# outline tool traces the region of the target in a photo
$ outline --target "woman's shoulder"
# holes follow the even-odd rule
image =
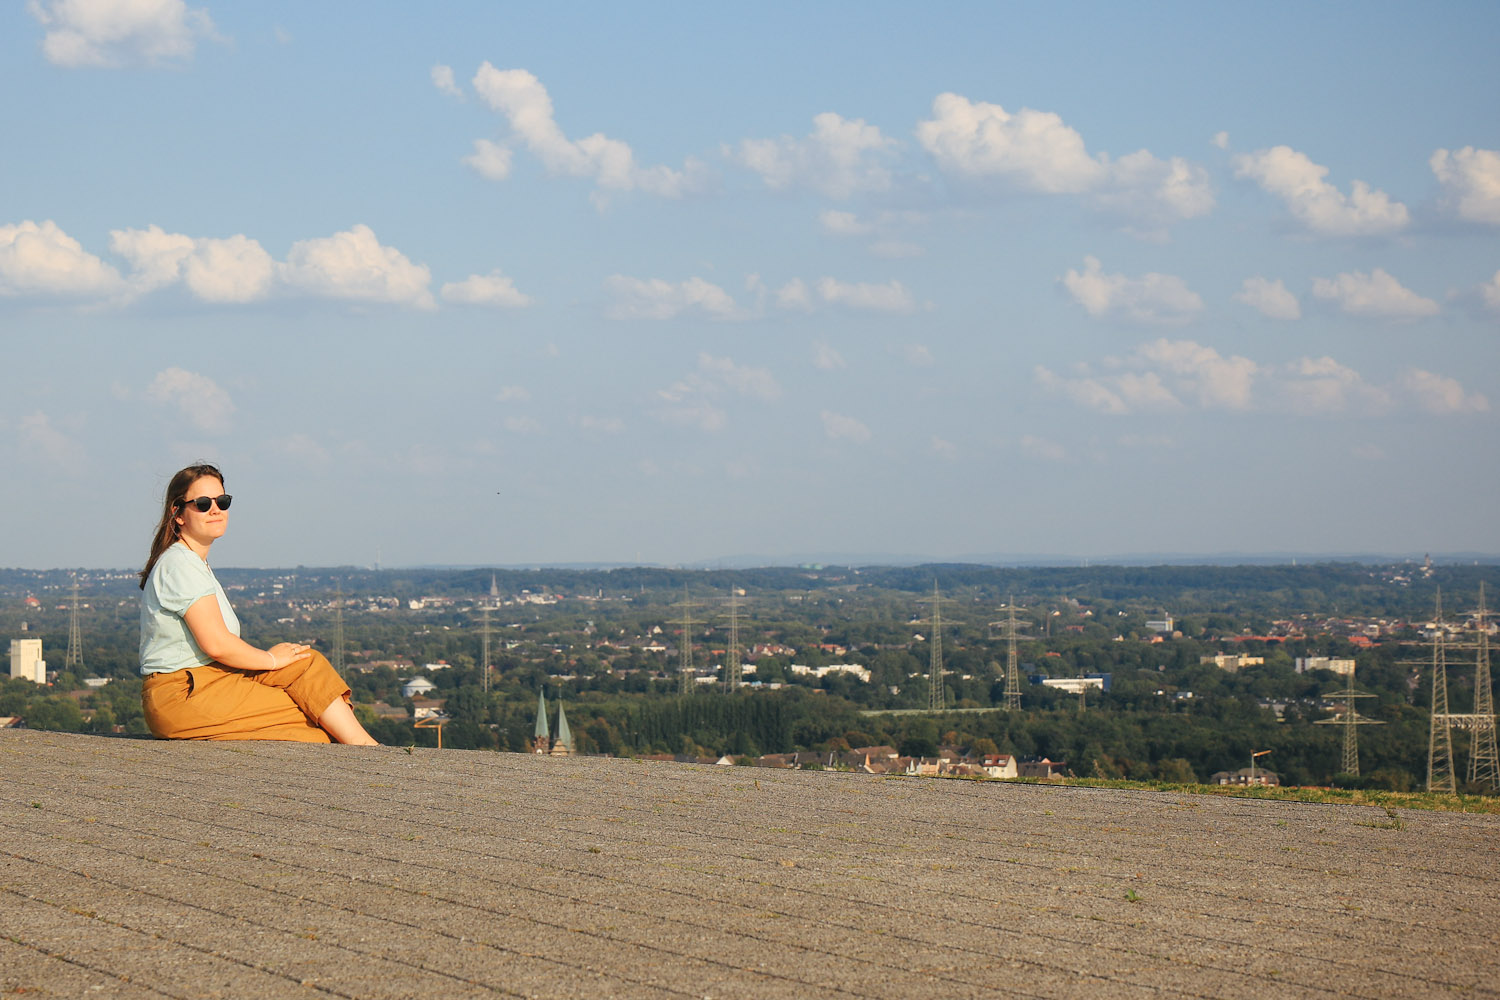
[[[153,567],[150,577],[155,579],[170,578],[178,579],[186,577],[212,576],[212,572],[207,563],[189,548],[181,543],[176,543],[164,550]]]
[[[167,547],[160,555],[157,565],[168,564],[166,565],[181,564],[192,566],[196,564],[206,567],[206,563],[184,544],[178,542]]]

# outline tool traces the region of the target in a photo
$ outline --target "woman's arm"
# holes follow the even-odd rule
[[[268,650],[259,649],[248,644],[229,631],[223,619],[216,594],[209,594],[197,600],[184,612],[183,617],[199,647],[216,662],[226,666],[249,671],[265,671],[285,666],[303,656],[309,647],[302,644],[280,643]]]

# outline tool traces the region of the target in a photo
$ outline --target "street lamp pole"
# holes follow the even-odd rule
[[[1268,749],[1259,751],[1252,751],[1250,758],[1250,770],[1249,783],[1254,784],[1256,779],[1255,766],[1256,758],[1268,754],[1273,751]]]

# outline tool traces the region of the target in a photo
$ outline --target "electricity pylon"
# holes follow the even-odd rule
[[[1433,704],[1430,725],[1428,791],[1453,793],[1457,790],[1452,747],[1451,729],[1458,728],[1472,733],[1466,777],[1469,783],[1495,791],[1500,790],[1500,756],[1496,742],[1496,724],[1490,671],[1487,616],[1482,586],[1479,609],[1476,613],[1476,663],[1474,705],[1471,713],[1452,712],[1448,702],[1446,678],[1446,630],[1442,621],[1440,596],[1433,640]]]
[[[76,573],[73,577],[70,622],[68,645],[65,660],[65,668],[73,671],[76,675],[84,669],[84,658],[79,615],[80,609],[79,589]]]
[[[1028,627],[1031,623],[1019,622],[1016,618],[1016,609],[1012,594],[1009,598],[1005,609],[1008,613],[1005,620],[989,623],[992,629],[999,629],[1001,637],[1007,639],[1007,660],[1005,678],[1005,707],[1009,710],[1020,710],[1020,692],[1017,651],[1018,629]]]
[[[1331,719],[1320,720],[1315,724],[1330,724],[1343,726],[1343,741],[1340,772],[1357,776],[1359,772],[1357,729],[1358,725],[1379,725],[1385,722],[1360,716],[1355,708],[1355,699],[1376,697],[1372,694],[1356,693],[1354,689],[1354,670],[1352,665],[1347,675],[1345,691],[1329,696],[1330,700],[1344,702],[1343,711]]]
[[[688,589],[685,584],[683,600],[671,606],[683,608],[682,628],[679,661],[679,694],[686,695],[691,693],[694,673],[693,666],[691,629],[693,624],[691,616],[691,608],[699,606],[696,602],[691,602],[688,598]]]
[[[336,595],[334,601],[334,626],[332,667],[341,677],[344,672],[345,643],[343,621],[343,599],[341,583],[336,588]]]
[[[727,645],[724,663],[724,671],[723,690],[733,693],[740,690],[743,679],[743,672],[740,660],[741,655],[739,646],[738,623],[738,611],[742,604],[731,584],[729,597],[723,599],[728,610],[729,620]]]
[[[1484,587],[1481,581],[1479,595],[1479,607],[1476,613],[1476,659],[1474,719],[1471,727],[1473,732],[1467,780],[1472,784],[1486,786],[1492,793],[1500,789],[1500,750],[1497,745],[1490,665]]]
[[[491,611],[498,602],[498,586],[493,573],[488,595],[480,599],[481,635],[481,652],[480,665],[482,690],[487,694],[490,686]]]
[[[1456,792],[1451,734],[1452,718],[1449,709],[1446,674],[1446,635],[1442,619],[1440,587],[1437,593],[1432,654],[1432,704],[1431,708],[1427,791],[1452,794]]]
[[[946,709],[946,693],[943,676],[942,628],[946,625],[962,624],[958,622],[944,622],[941,615],[941,603],[946,599],[940,598],[937,581],[934,581],[933,597],[918,599],[918,603],[932,603],[932,617],[922,622],[929,627],[931,635],[929,679],[929,709],[939,711]]]

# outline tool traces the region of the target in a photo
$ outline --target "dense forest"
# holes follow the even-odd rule
[[[1271,750],[1263,762],[1289,784],[1355,783],[1408,790],[1426,781],[1431,644],[1440,592],[1450,639],[1448,683],[1452,711],[1469,711],[1475,700],[1475,610],[1482,584],[1500,583],[1500,566],[1396,564],[1015,568],[956,565],[709,570],[634,569],[218,571],[252,642],[310,641],[333,657],[336,635],[357,708],[381,742],[431,744],[436,732],[412,727],[402,685],[415,674],[429,678],[445,716],[444,746],[521,751],[532,733],[538,690],[566,709],[579,753],[755,755],[888,744],[917,757],[948,747],[1064,760],[1079,775],[1194,781],[1247,765],[1251,751]],[[0,570],[0,626],[10,638],[40,637],[53,675],[50,687],[7,679],[0,688],[0,716],[20,716],[31,728],[143,733],[135,665],[137,589],[128,572]],[[1339,774],[1343,726],[1331,725],[1345,680],[1326,669],[1296,670],[1305,656],[1354,659],[1361,716],[1358,778]],[[729,594],[736,595],[738,646],[753,668],[740,692],[723,692]],[[1005,710],[1005,619],[1014,603],[1019,624],[1020,710]],[[930,712],[933,590],[940,592],[944,707]],[[1039,681],[1108,674],[1109,688],[1078,698]],[[76,581],[84,666],[64,669]],[[695,677],[684,695],[679,672],[685,618]],[[1214,665],[1216,653],[1250,657],[1238,670]],[[869,674],[805,672],[831,664],[861,667]],[[1469,737],[1455,732],[1455,751],[1465,761]],[[489,623],[489,677],[479,667]],[[85,677],[109,678],[102,687],[85,687]]]

